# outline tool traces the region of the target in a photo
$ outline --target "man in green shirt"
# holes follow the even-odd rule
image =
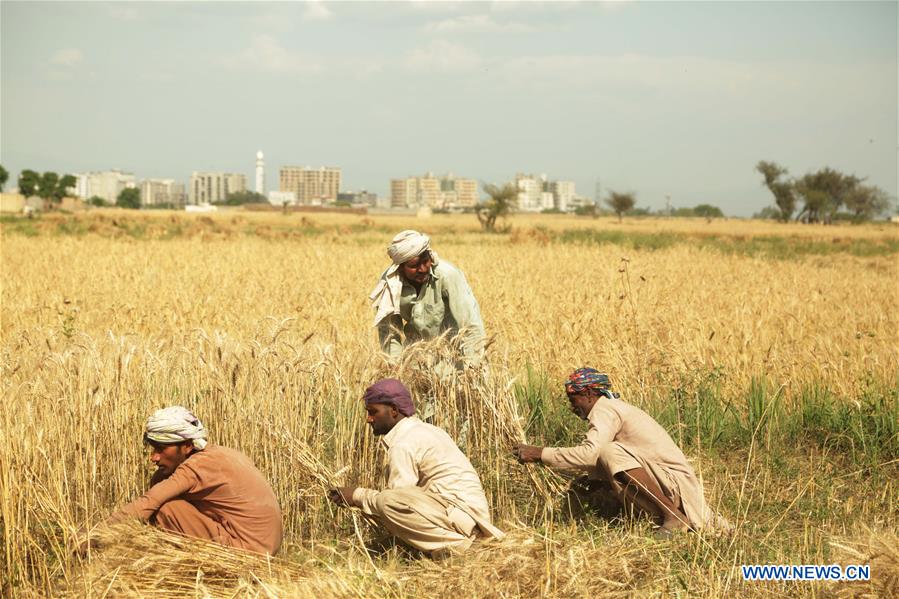
[[[462,272],[449,262],[440,259],[430,247],[429,236],[407,229],[395,236],[387,252],[393,263],[382,274],[370,298],[376,313],[374,321],[382,347],[392,362],[399,361],[404,345],[421,340],[430,340],[447,333],[450,340],[460,337],[461,365],[478,366],[483,358],[485,333],[478,303]]]

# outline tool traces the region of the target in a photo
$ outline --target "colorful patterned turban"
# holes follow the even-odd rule
[[[415,408],[409,390],[397,379],[388,378],[379,381],[367,388],[364,394],[363,399],[366,405],[377,403],[392,405],[404,416],[411,416],[415,414]]]
[[[611,383],[608,375],[601,373],[593,368],[585,367],[574,371],[568,378],[565,384],[566,393],[570,395],[582,392],[586,390],[607,391],[611,390]]]

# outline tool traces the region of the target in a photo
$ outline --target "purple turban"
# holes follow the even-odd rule
[[[366,405],[377,403],[392,405],[404,416],[411,416],[415,414],[415,408],[409,391],[398,379],[388,378],[379,381],[367,388],[363,396],[363,400]]]

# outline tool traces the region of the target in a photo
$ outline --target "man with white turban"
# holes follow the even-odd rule
[[[271,486],[247,456],[236,450],[208,443],[205,427],[188,409],[178,406],[156,410],[147,421],[143,442],[151,449],[150,458],[157,468],[147,491],[137,499],[126,505],[109,519],[114,522],[133,517],[183,535],[205,539],[224,545],[260,553],[275,554],[280,547],[282,535],[281,511]]]
[[[461,335],[462,362],[471,366],[479,364],[483,356],[485,334],[479,306],[462,272],[449,262],[440,259],[430,247],[430,240],[428,236],[413,230],[405,230],[394,237],[387,251],[392,263],[382,274],[377,285],[369,296],[375,311],[374,325],[378,330],[380,342],[391,361],[397,361],[405,344],[436,338],[447,332],[451,339]]]

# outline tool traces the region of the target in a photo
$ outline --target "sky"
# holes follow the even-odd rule
[[[635,192],[638,206],[661,209],[669,196],[674,207],[715,204],[731,215],[748,216],[773,202],[754,167],[760,159],[778,162],[796,176],[826,166],[857,174],[896,197],[899,144],[897,63],[899,19],[896,2],[308,2],[304,3],[236,2],[3,2],[0,8],[0,160],[14,181],[22,169],[80,172],[120,168],[142,178],[174,178],[186,183],[193,170],[243,172],[253,187],[256,150],[265,152],[267,189],[276,189],[281,165],[340,166],[344,189],[389,193],[389,179],[450,172],[486,183],[502,183],[521,171],[576,182],[578,194],[593,198],[598,181],[603,197],[610,190]]]

